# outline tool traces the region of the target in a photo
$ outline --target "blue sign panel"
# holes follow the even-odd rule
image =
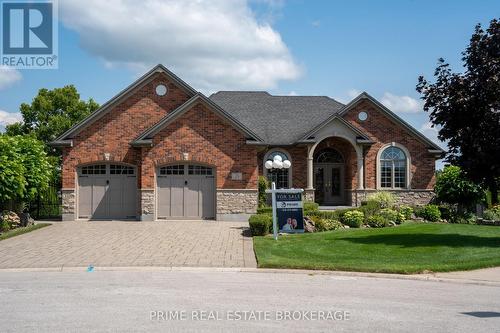
[[[279,192],[275,194],[276,196],[276,211],[278,227],[280,232],[293,233],[299,233],[304,232],[303,207],[302,197],[302,193],[293,192],[289,193],[283,192]]]

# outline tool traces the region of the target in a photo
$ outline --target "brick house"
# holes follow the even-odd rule
[[[158,65],[102,106],[87,118],[60,136],[51,145],[62,148],[63,219],[129,219],[152,220],[175,219],[242,219],[256,210],[258,176],[263,175],[275,181],[278,187],[304,188],[306,198],[322,205],[357,205],[371,193],[382,190],[394,192],[401,202],[424,203],[431,199],[435,176],[435,161],[443,152],[441,148],[421,134],[368,94],[363,93],[345,105],[325,96],[273,96],[266,92],[224,91],[216,93],[208,98],[195,90],[162,65]],[[263,166],[277,155],[292,162],[289,169],[268,169]]]

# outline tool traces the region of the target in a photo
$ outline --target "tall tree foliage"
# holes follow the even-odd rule
[[[0,135],[0,203],[13,202],[24,202],[31,201],[39,195],[43,195],[44,191],[47,189],[51,174],[53,172],[44,148],[44,144],[32,136],[28,135],[20,136],[14,136]]]
[[[21,104],[20,109],[23,119],[22,123],[17,123],[7,126],[6,131],[7,135],[13,135],[32,134],[39,140],[47,144],[55,139],[76,123],[80,121],[100,106],[92,99],[86,101],[80,100],[80,95],[77,90],[73,85],[68,85],[61,88],[57,88],[50,90],[44,88],[39,91],[30,104],[25,103]],[[47,146],[47,152],[51,155],[58,155],[57,151]]]
[[[446,155],[446,160],[451,163],[460,166],[468,178],[490,189],[494,201],[498,203],[498,194],[500,175],[500,22],[494,18],[490,23],[489,28],[485,30],[478,24],[467,48],[462,54],[462,59],[465,70],[461,73],[453,73],[444,59],[440,59],[434,74],[435,82],[431,83],[421,76],[417,85],[417,91],[422,94],[424,102],[424,110],[430,112],[430,118],[433,124],[440,126],[439,135],[440,140],[447,141],[449,149]]]

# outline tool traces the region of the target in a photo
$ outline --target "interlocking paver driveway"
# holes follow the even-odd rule
[[[0,241],[0,268],[32,268],[96,266],[106,267],[153,266],[171,267],[176,266],[241,267],[255,267],[256,263],[251,239],[248,235],[248,224],[239,222],[189,221],[145,222],[94,221],[92,222],[56,222],[52,225],[26,234]]]

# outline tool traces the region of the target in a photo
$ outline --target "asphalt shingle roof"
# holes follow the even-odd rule
[[[299,140],[311,130],[328,119],[332,115],[339,112],[345,105],[325,96],[273,96],[266,92],[228,91],[220,91],[210,96],[210,99],[262,138],[269,144],[276,145],[283,145],[292,144]]]

